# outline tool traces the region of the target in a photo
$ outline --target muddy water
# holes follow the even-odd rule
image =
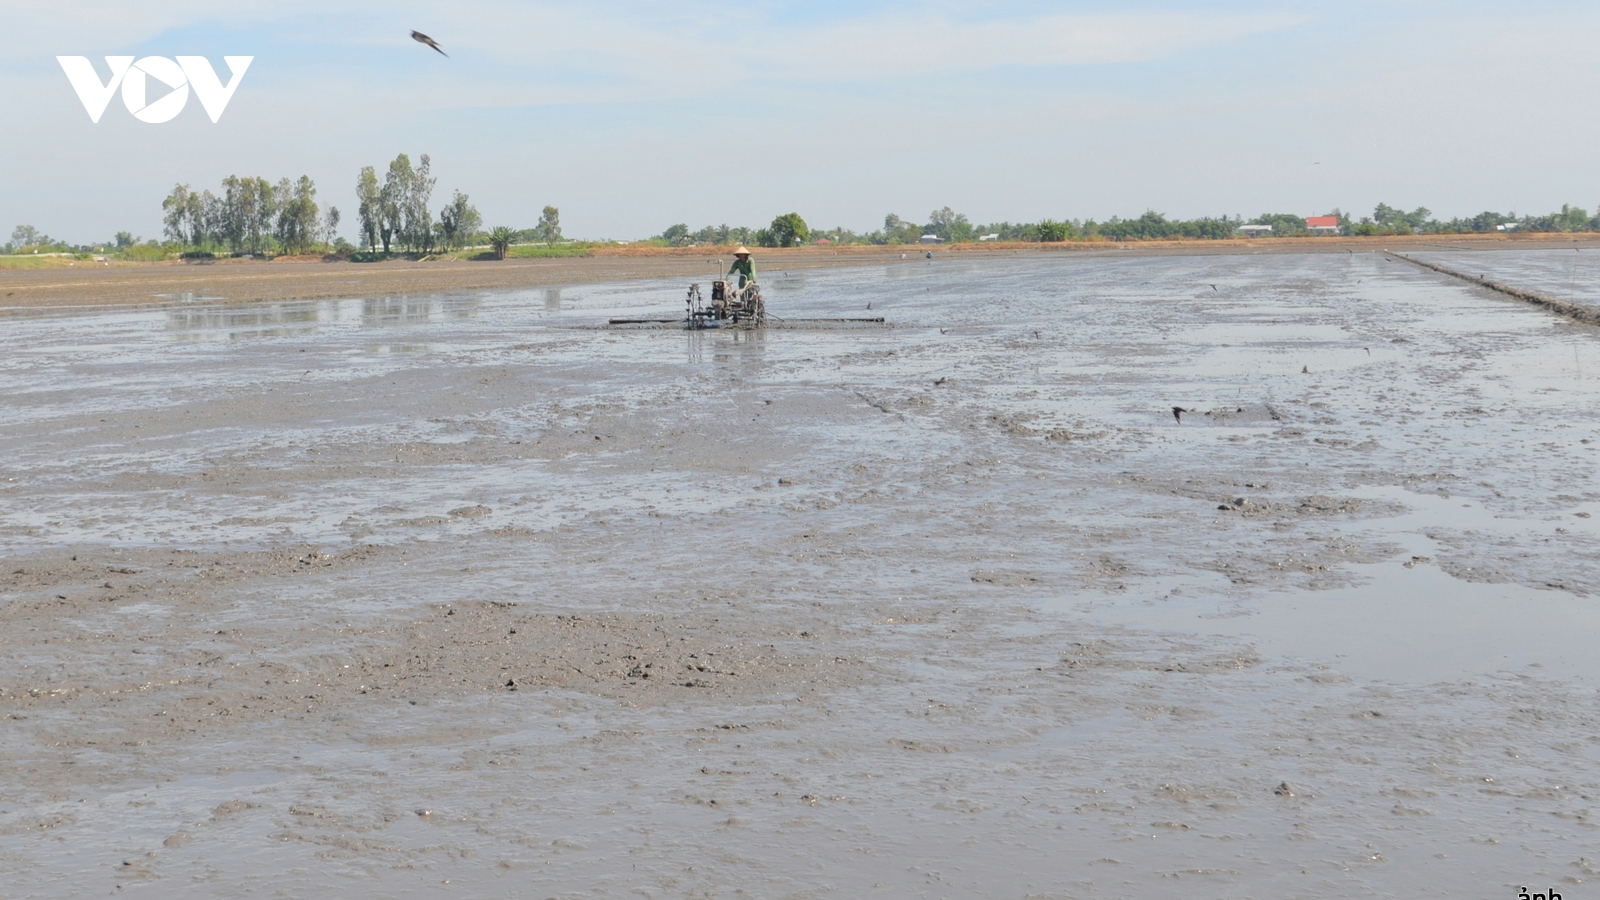
[[[1449,267],[1452,260],[1470,264],[1472,271],[1463,274],[1484,276],[1503,283],[1566,301],[1594,306],[1600,304],[1600,255],[1592,248],[1569,248],[1562,249],[1520,249],[1495,252],[1471,252],[1426,250],[1407,254]]]
[[[638,283],[495,295],[338,301],[17,319],[0,338],[0,542],[4,671],[0,676],[0,895],[302,896],[1095,897],[1489,895],[1534,883],[1578,894],[1600,867],[1591,816],[1600,787],[1597,426],[1597,332],[1378,255],[1340,256],[934,261],[815,273],[767,272],[769,307],[788,319],[884,315],[890,328],[784,326],[761,333],[605,329],[606,317],[676,312],[684,284]]]

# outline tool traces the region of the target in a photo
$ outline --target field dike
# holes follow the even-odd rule
[[[1406,262],[1480,286],[1544,308],[1550,311],[1588,325],[1600,325],[1600,308],[1591,307],[1562,300],[1543,294],[1514,287],[1484,277],[1471,275],[1437,264],[1386,251],[1387,257]]]

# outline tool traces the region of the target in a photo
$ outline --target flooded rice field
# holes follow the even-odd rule
[[[884,315],[888,326],[780,326],[761,332],[605,328],[606,318],[677,313],[685,285],[672,281],[470,296],[375,299],[14,318],[0,337],[0,647],[0,895],[615,897],[1514,897],[1522,885],[1580,896],[1600,870],[1595,818],[1600,797],[1600,332],[1414,266],[1368,254],[930,260],[810,274],[763,270],[769,310],[787,319]],[[1535,254],[1450,254],[1507,282],[1551,266]]]
[[[1560,249],[1522,249],[1494,252],[1472,252],[1429,250],[1407,252],[1409,256],[1453,268],[1467,275],[1484,277],[1524,290],[1536,292],[1560,300],[1591,306],[1600,305],[1600,252],[1591,246]],[[1465,265],[1470,271],[1459,268],[1456,264]]]

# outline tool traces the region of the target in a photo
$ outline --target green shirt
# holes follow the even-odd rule
[[[740,277],[738,287],[743,288],[747,281],[755,282],[755,267],[751,258],[747,257],[743,259],[736,259],[727,274],[731,276],[737,273]]]

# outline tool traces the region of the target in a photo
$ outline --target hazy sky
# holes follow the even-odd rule
[[[977,222],[1137,215],[1150,207],[1171,215],[1367,212],[1379,201],[1451,217],[1491,209],[1523,213],[1600,203],[1594,115],[1600,95],[1600,5],[1592,2],[1005,2],[567,2],[339,3],[278,0],[30,3],[0,0],[6,26],[0,38],[0,242],[21,222],[75,243],[109,238],[118,229],[159,236],[161,200],[176,182],[214,189],[224,175],[313,176],[323,202],[340,206],[353,238],[356,171],[403,152],[433,156],[437,209],[457,187],[470,195],[489,225],[532,226],[545,203],[559,206],[569,236],[637,238],[675,223],[760,225],[795,210],[814,226],[876,229],[889,211],[917,221],[946,204]],[[105,77],[105,55],[207,55],[225,80],[224,54],[256,57],[220,123],[210,123],[197,99],[166,125],[137,122],[117,99],[93,125],[55,58],[88,55]],[[413,28],[433,35],[451,56],[446,59],[407,36]]]

